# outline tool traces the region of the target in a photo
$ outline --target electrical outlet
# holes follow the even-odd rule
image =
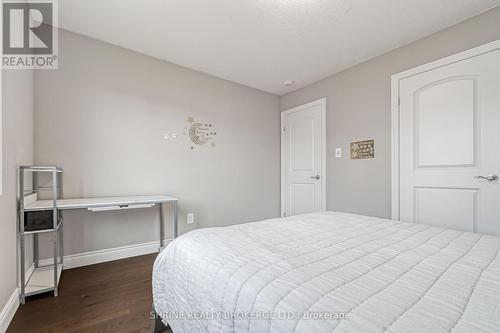
[[[193,224],[194,222],[194,213],[188,213],[187,216],[187,224]]]
[[[336,148],[335,151],[335,157],[338,158],[342,158],[342,148]]]

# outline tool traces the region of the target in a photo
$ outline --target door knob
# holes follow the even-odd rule
[[[479,179],[483,179],[489,181],[489,182],[493,182],[498,181],[499,177],[496,175],[489,175],[487,176],[476,176],[473,178]]]
[[[321,180],[319,179],[321,178],[320,175],[315,175],[317,176],[311,176],[311,179]]]

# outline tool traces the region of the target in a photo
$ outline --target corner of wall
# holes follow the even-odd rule
[[[18,265],[17,220],[17,212],[18,188],[17,172],[19,165],[33,163],[34,153],[33,147],[34,109],[34,70],[4,70],[2,74],[2,86],[1,91],[2,95],[3,139],[3,168],[2,172],[3,182],[3,194],[0,198],[0,227],[2,231],[0,238],[0,332],[4,332],[13,317],[19,303],[18,281],[19,269]]]

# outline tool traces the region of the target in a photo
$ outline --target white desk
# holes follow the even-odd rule
[[[177,205],[178,199],[165,195],[155,195],[151,196],[134,196],[114,197],[92,198],[61,199],[56,201],[57,209],[61,210],[84,209],[95,212],[101,211],[124,210],[152,207],[158,203],[160,212],[160,251],[163,247],[164,221],[164,205],[170,202],[173,206],[173,238],[176,238],[178,234],[178,212]],[[24,200],[24,210],[27,212],[32,211],[53,210],[53,200],[36,200],[36,197],[34,201],[28,200]]]
[[[160,215],[160,220],[159,251],[163,250],[164,230],[164,205],[170,202],[173,206],[173,238],[176,238],[178,233],[178,212],[177,205],[178,199],[165,195],[156,195],[152,196],[140,196],[118,197],[64,199],[56,200],[56,206],[58,210],[86,209],[93,212],[147,208],[159,205]],[[57,287],[63,267],[63,246],[62,233],[60,238],[61,248],[61,262],[57,264],[57,250],[54,256],[54,266],[50,267],[39,267],[38,240],[38,233],[33,233],[34,247],[34,257],[35,269],[26,284],[23,278],[22,283],[23,287],[21,298],[21,303],[24,304],[26,296],[37,294],[48,291],[54,290],[54,295],[57,296]],[[37,193],[25,196],[23,201],[24,211],[26,212],[54,210],[54,200],[37,200]],[[21,244],[21,249],[24,254],[24,240]],[[56,236],[54,243],[56,247],[58,241]],[[57,229],[63,224],[62,219]],[[22,269],[22,276],[24,276],[24,270]],[[24,260],[21,265],[24,267]],[[55,271],[53,267],[58,267]]]
[[[165,204],[173,204],[173,239],[178,236],[178,214],[177,199],[166,195],[136,196],[62,199],[63,170],[56,166],[20,166],[18,180],[19,198],[18,231],[20,246],[20,277],[21,281],[20,294],[20,303],[25,304],[25,297],[53,290],[54,296],[58,296],[58,288],[64,260],[63,229],[64,219],[61,211],[76,209],[86,209],[92,212],[126,210],[152,207],[158,205],[160,209],[160,219],[159,252],[163,249],[164,234]],[[51,233],[53,237],[54,249],[53,263],[51,266],[39,267],[39,255],[38,236],[42,233]],[[25,214],[33,213],[39,211],[52,211],[52,224],[46,225],[47,229],[26,228]],[[25,270],[25,239],[26,235],[33,235],[33,256],[35,267],[30,276],[26,279]],[[53,176],[50,185],[46,184],[42,187],[38,183],[38,177],[41,172]],[[48,197],[51,192],[51,200],[38,200],[38,193],[45,189]],[[25,187],[26,172],[31,172],[32,179],[31,186]],[[45,220],[49,217],[41,217]],[[37,218],[35,215],[30,218]]]

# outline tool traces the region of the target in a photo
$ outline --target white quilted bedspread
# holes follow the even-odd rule
[[[153,289],[155,308],[165,321],[169,323],[175,333],[190,332],[309,332],[313,333],[330,332],[500,332],[500,237],[462,232],[419,224],[405,223],[351,214],[324,212],[219,228],[199,229],[177,238],[159,255],[154,266]]]

